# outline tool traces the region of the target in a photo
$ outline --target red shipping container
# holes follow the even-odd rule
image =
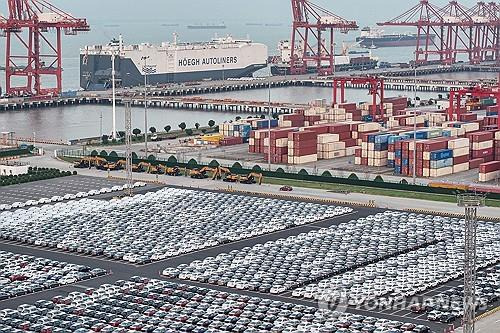
[[[491,140],[494,138],[494,134],[492,132],[485,131],[481,132],[467,133],[466,137],[467,136],[472,142],[482,142]]]
[[[465,122],[469,122],[477,120],[477,114],[471,113],[466,113],[459,115],[459,116],[458,120],[461,121]]]
[[[271,130],[271,140],[274,140],[282,138],[288,138],[288,134],[292,132],[294,132],[298,130],[297,128],[287,128],[283,129],[277,129]]]
[[[495,160],[494,156],[493,155],[489,155],[489,156],[484,157],[484,162],[490,162]]]
[[[355,148],[355,157],[361,157],[362,155],[362,150],[361,148],[357,148],[356,150]]]
[[[278,147],[276,148],[271,148],[271,153],[277,155],[283,155],[288,153],[288,147]]]
[[[318,134],[312,131],[305,130],[307,131],[300,131],[289,133],[288,138],[290,140],[297,141],[301,141],[312,140],[317,141],[317,136]]]
[[[293,145],[293,149],[300,149],[305,148],[316,147],[317,149],[317,141],[315,140],[310,140],[306,141],[294,141]]]
[[[472,152],[472,156],[474,159],[477,158],[486,158],[484,157],[493,155],[493,148],[488,148],[484,149],[478,150],[473,150]]]
[[[313,126],[304,127],[306,131],[314,132],[317,134],[328,134],[329,132],[329,125],[315,125]]]
[[[255,145],[249,145],[249,151],[250,153],[254,153],[256,152],[256,148]]]
[[[402,147],[403,141],[397,141],[395,144],[395,150],[397,151],[402,150]]]
[[[342,108],[344,109],[348,112],[355,111],[357,107],[356,103],[340,103],[342,104],[337,104],[338,108]]]
[[[395,152],[395,145],[393,142],[392,144],[388,144],[388,151],[391,152]]]
[[[463,155],[465,156],[454,157],[453,160],[453,164],[455,165],[465,163],[469,161],[469,156],[467,155]]]
[[[297,149],[290,150],[288,151],[289,155],[298,156],[303,156],[315,154],[317,153],[317,147],[315,146],[313,147],[309,147]]]
[[[479,167],[479,165],[484,163],[484,159],[482,158],[478,158],[476,159],[472,159],[469,161],[469,165],[470,169],[475,169]]]
[[[345,142],[345,146],[346,148],[348,147],[352,147],[357,145],[357,140],[355,139],[347,139],[342,141]]]
[[[338,134],[344,132],[350,132],[351,130],[350,125],[348,124],[335,124],[329,126],[329,133],[334,134]]]
[[[362,165],[368,165],[368,158],[366,157],[362,157],[361,159]]]
[[[482,173],[488,173],[500,170],[500,161],[492,161],[494,162],[484,163],[479,166],[479,172]]]
[[[402,158],[404,159],[409,158],[409,151],[407,150],[403,150],[402,153]]]
[[[430,160],[423,160],[423,168],[430,168]]]

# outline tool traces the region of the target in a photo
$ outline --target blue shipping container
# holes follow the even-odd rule
[[[453,165],[453,158],[447,158],[449,159],[435,160],[430,161],[430,167],[433,169],[438,169],[446,167],[449,167]]]
[[[388,143],[375,143],[374,146],[374,150],[377,151],[383,151],[388,150]]]
[[[432,152],[431,151],[430,158],[432,160],[441,160],[451,158],[453,157],[453,151],[450,149],[442,149],[444,150],[440,150]]]
[[[401,158],[402,156],[402,151],[400,150],[396,150],[395,153],[395,157],[397,158]]]
[[[381,144],[388,143],[388,138],[394,136],[391,134],[380,134],[375,137],[375,141],[374,141],[376,144],[379,143]]]

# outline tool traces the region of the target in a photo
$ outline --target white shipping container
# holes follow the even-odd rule
[[[491,148],[493,147],[493,140],[488,140],[490,141],[478,142],[473,142],[472,145],[472,150],[479,150]]]
[[[480,130],[479,129],[479,123],[475,123],[476,122],[472,123],[465,123],[461,125],[462,126],[460,127],[464,129],[466,133],[476,131]]]
[[[387,155],[388,160],[395,160],[395,152],[388,152]]]
[[[458,164],[453,166],[453,174],[466,171],[469,170],[469,162],[465,162],[467,163]]]
[[[369,123],[358,124],[358,132],[365,132],[372,131],[376,131],[381,129],[381,125],[378,123],[371,122]]]
[[[311,154],[313,155],[308,155],[297,157],[299,156],[290,157],[289,155],[288,159],[289,163],[294,164],[302,164],[316,162],[318,159],[318,155],[316,154]]]
[[[333,142],[331,143],[318,144],[318,148],[323,151],[333,151],[343,149],[345,149],[345,142]]]
[[[479,173],[479,181],[482,182],[486,182],[498,179],[499,177],[500,179],[500,171],[492,171],[494,172],[486,173]]]
[[[430,177],[430,168],[423,168],[423,176],[426,177]]]
[[[448,141],[448,148],[451,149],[463,148],[465,147],[469,148],[470,142],[471,141],[467,138],[458,138],[456,139],[455,139]]]
[[[330,143],[339,141],[339,135],[337,134],[319,134],[318,137],[318,143],[324,144],[325,143]]]
[[[355,164],[357,165],[361,165],[361,157],[355,157]]]
[[[374,158],[379,159],[385,159],[387,160],[388,155],[388,151],[375,151]]]
[[[453,157],[458,157],[462,156],[469,155],[469,149],[468,147],[464,147],[462,148],[457,148],[453,149]]]
[[[446,167],[437,169],[431,169],[430,172],[430,177],[439,177],[452,174],[453,172],[453,168],[451,165],[450,167]]]
[[[253,138],[249,138],[249,145],[253,146],[254,144],[255,146],[255,139]]]
[[[346,151],[344,150],[339,150],[335,151],[331,151],[327,152],[323,151],[322,152],[318,152],[318,158],[323,159],[332,159],[346,156]]]
[[[495,138],[496,140],[500,140],[500,131],[496,131],[498,132],[495,132]]]
[[[361,152],[361,156],[364,158],[368,157],[368,150],[362,150]]]
[[[351,156],[355,155],[355,151],[360,147],[356,146],[353,146],[355,147],[350,147],[346,148],[346,156]]]
[[[275,146],[278,147],[282,148],[283,147],[288,147],[288,138],[279,138],[281,139],[276,139],[275,142]]]

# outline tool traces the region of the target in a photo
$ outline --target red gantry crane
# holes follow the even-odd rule
[[[312,66],[316,67],[318,75],[331,75],[334,71],[334,32],[339,31],[343,33],[358,29],[357,22],[347,20],[315,4],[308,0],[291,0],[293,16],[293,22],[291,42],[291,51],[290,70],[291,74],[303,74],[307,73],[307,68]]]
[[[479,98],[488,98],[490,97],[496,99],[497,109],[500,104],[500,82],[498,87],[484,87],[478,86],[470,88],[466,88],[458,90],[450,91],[450,105],[448,109],[448,120],[454,120],[454,115],[457,115],[456,119],[459,119],[459,117],[462,112],[462,101],[464,97]],[[500,128],[500,116],[497,114],[497,128]]]
[[[367,86],[370,95],[372,95],[372,100],[371,111],[372,121],[386,120],[386,116],[384,110],[384,82],[383,78],[377,77],[365,77],[333,77],[333,93],[332,106],[337,105],[337,100],[338,88],[340,88],[340,103],[344,103],[345,89],[346,83],[357,85],[362,85]],[[376,102],[378,98],[379,102]]]
[[[62,90],[62,49],[61,40],[62,34],[69,35],[74,35],[81,31],[89,31],[90,29],[85,19],[76,18],[44,0],[8,0],[8,17],[0,21],[0,30],[4,30],[6,39],[6,93],[10,95],[53,96],[60,94]],[[45,87],[41,80],[49,77],[55,77],[56,87]],[[55,41],[51,41],[45,34],[49,31],[55,31]]]
[[[402,26],[417,27],[417,42],[415,54],[415,61],[417,65],[421,64],[425,64],[429,62],[431,56],[438,56],[441,62],[443,59],[443,53],[442,46],[445,42],[445,39],[443,35],[442,22],[443,20],[440,13],[440,8],[431,4],[428,0],[420,0],[418,4],[392,20],[377,24],[381,26]]]
[[[473,45],[471,62],[478,63],[485,61],[493,61],[500,62],[500,5],[494,2],[486,3],[480,0],[475,6],[470,9],[468,13],[474,23],[473,30],[473,38],[472,45]]]

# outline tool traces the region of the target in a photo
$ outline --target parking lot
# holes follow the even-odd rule
[[[339,261],[336,265],[344,265],[360,259],[357,269],[364,269],[367,265],[379,263],[405,253],[427,249],[437,237],[439,242],[449,231],[457,232],[458,225],[437,230],[433,237],[418,232],[415,239],[407,236],[413,234],[404,228],[404,220],[397,222],[400,227],[392,229],[366,217],[383,213],[383,209],[357,208],[335,213],[335,209],[327,210],[321,205],[307,205],[297,202],[285,200],[268,201],[263,198],[251,199],[255,197],[222,195],[212,191],[199,191],[193,190],[169,192],[168,188],[154,193],[150,193],[155,187],[140,189],[148,195],[141,196],[125,205],[118,204],[117,200],[102,204],[100,200],[84,199],[89,202],[97,201],[96,206],[90,205],[86,209],[66,203],[58,203],[59,207],[68,207],[66,211],[55,224],[46,225],[47,229],[41,229],[42,223],[30,224],[39,221],[31,215],[24,220],[15,217],[16,223],[2,226],[0,234],[15,233],[16,237],[4,238],[0,243],[0,251],[8,251],[14,253],[56,260],[91,267],[102,267],[109,271],[109,275],[81,281],[59,287],[0,301],[0,309],[12,309],[22,304],[33,304],[39,300],[50,300],[55,296],[60,295],[74,299],[77,305],[96,303],[93,299],[86,303],[77,303],[88,298],[87,288],[98,288],[104,284],[113,284],[122,279],[133,289],[138,280],[132,276],[142,276],[148,280],[155,279],[200,287],[192,292],[213,293],[209,290],[228,292],[230,299],[239,302],[233,294],[259,298],[265,314],[271,316],[274,310],[268,308],[269,302],[280,301],[280,307],[289,304],[310,306],[316,308],[322,305],[314,298],[292,296],[293,290],[297,289],[297,285],[289,284],[289,290],[272,293],[267,290],[261,291],[250,288],[239,288],[189,279],[179,279],[176,275],[168,278],[160,275],[166,268],[174,269],[186,264],[231,253],[235,256],[243,250],[247,252],[254,248],[252,260],[257,259],[255,249],[261,249],[263,244],[284,244],[283,240],[293,238],[300,242],[306,240],[309,244],[302,253],[317,254],[311,262],[326,268],[325,263],[320,261],[321,246],[338,255],[333,257],[345,258],[339,255],[346,249],[348,254],[345,262]],[[435,332],[442,332],[449,324],[438,322],[428,322],[426,313],[412,313],[408,303],[389,310],[379,309],[366,309],[349,306],[345,311],[351,315],[343,315],[324,319],[318,311],[297,307],[292,309],[291,315],[295,318],[283,316],[275,323],[283,328],[275,332],[333,332],[330,326],[347,327],[346,320],[357,327],[368,326],[375,326],[376,332],[390,332],[389,325],[397,325],[396,322],[428,326]],[[215,332],[226,331],[234,325],[242,325],[248,329],[234,332],[255,332],[257,321],[252,324],[246,320],[238,321],[228,314],[224,314],[224,324],[217,323],[207,327],[212,330],[199,332]],[[455,277],[448,281],[444,281],[435,286],[414,294],[420,299],[442,293],[461,284],[460,277]],[[186,315],[189,321],[200,322],[210,325],[205,319],[214,320],[202,312],[189,316],[190,310],[183,312],[189,302],[185,303],[178,299],[172,305],[175,311],[170,308],[177,316]],[[145,297],[135,294],[116,297],[116,293],[108,293],[109,290],[119,290],[114,287],[102,287],[102,291],[112,304],[125,301],[130,303],[126,306],[138,307],[132,303],[144,301],[128,297]],[[124,253],[116,258],[104,252],[92,254],[92,250],[99,249],[98,243],[116,233],[120,238],[108,238],[113,250]],[[74,188],[76,192],[121,184],[88,177],[92,184],[84,188],[74,184],[67,188]],[[158,307],[148,316],[153,321],[137,322],[138,317],[123,317],[121,321],[132,322],[123,325],[148,325],[158,320],[154,313],[165,310]],[[202,238],[210,234],[210,226],[212,222],[228,226],[234,225],[243,226],[248,223],[247,228],[221,230],[208,238]],[[113,224],[109,221],[93,230],[92,225],[114,214],[118,217],[127,214],[133,214],[119,224]],[[389,244],[396,247],[381,248],[380,257],[369,257],[371,263],[362,260],[368,253],[367,248],[377,245]],[[252,312],[263,331],[270,331],[269,321],[263,320],[260,315],[254,313],[255,307],[250,306],[245,316]],[[43,302],[37,303],[36,308],[28,307],[22,309],[25,316],[38,314],[39,309],[52,305]],[[481,259],[491,254],[488,245],[496,247],[495,239],[490,238],[478,244],[489,249],[479,253]],[[178,243],[189,246],[169,254],[162,250],[168,250],[170,237]],[[122,257],[127,251],[140,256],[147,255],[156,256],[145,262],[138,262],[135,256]],[[176,331],[181,329],[182,325],[195,325],[168,319],[170,328]],[[363,229],[355,229],[357,222],[361,227],[371,223],[376,227],[367,234],[360,233]],[[132,248],[126,248],[124,244],[135,244],[137,248],[146,247],[149,252],[140,253]],[[203,310],[206,304],[201,294],[196,299],[198,310]],[[52,213],[48,207],[31,207],[31,212],[40,210],[40,214]],[[160,225],[164,228],[174,226],[181,227],[176,232],[165,229],[154,230],[154,225]],[[68,193],[63,187],[54,187],[59,191],[53,195],[62,195]],[[192,240],[200,239],[205,246],[193,247]],[[320,281],[331,275],[329,271],[315,277]],[[307,274],[311,267],[304,264],[301,270],[302,274]],[[25,184],[27,194],[32,190],[35,195],[39,190],[30,189],[30,184]],[[189,235],[189,238],[177,239],[175,234]],[[180,212],[190,212],[177,220],[176,215]],[[151,292],[162,282],[153,281]],[[148,206],[143,198],[150,198],[154,204]],[[144,216],[134,224],[129,224],[137,216]],[[352,248],[354,241],[359,236],[360,244]],[[68,247],[58,246],[50,241],[58,241]],[[305,321],[297,318],[309,318],[309,315],[319,316]],[[178,285],[163,285],[163,287],[176,289]],[[429,257],[428,253],[418,252],[421,257]],[[0,315],[0,329],[5,329],[1,325],[5,323]],[[71,325],[63,319],[57,319],[63,321],[61,325]],[[247,269],[244,264],[240,263],[242,271]],[[86,181],[86,177],[78,177],[79,181]],[[157,243],[160,233],[164,239]],[[437,247],[436,254],[445,249]],[[494,235],[493,229],[484,229]],[[270,210],[268,218],[263,212]],[[55,229],[56,226],[66,226],[62,229]],[[288,281],[293,281],[294,276],[290,275]],[[110,194],[106,194],[105,199],[111,199]],[[140,231],[141,225],[148,231]],[[317,282],[306,281],[306,285]],[[283,323],[293,323],[290,327]],[[181,196],[174,200],[172,196]],[[115,286],[120,286],[124,282],[120,282]],[[192,220],[196,215],[199,220]],[[71,244],[74,240],[80,243]],[[269,224],[271,216],[275,216]],[[407,242],[403,245],[402,238]],[[206,213],[206,223],[203,219]],[[61,304],[61,309],[67,305]],[[154,332],[168,332],[160,330]],[[82,219],[71,220],[77,217]],[[159,244],[163,247],[154,247]],[[72,180],[76,177],[68,177]]]
[[[0,204],[11,204],[15,202],[25,202],[29,200],[38,200],[42,198],[50,198],[54,196],[63,196],[66,194],[75,194],[79,192],[87,192],[93,190],[98,190],[105,187],[111,187],[117,185],[123,185],[125,181],[102,178],[90,177],[77,175],[46,180],[42,180],[31,183],[18,184],[4,187],[0,187]]]

